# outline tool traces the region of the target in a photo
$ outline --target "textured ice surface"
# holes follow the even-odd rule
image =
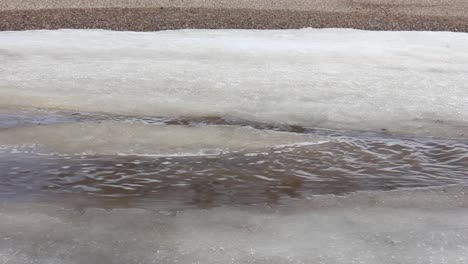
[[[311,197],[309,201],[276,208],[263,207],[247,208],[224,207],[206,210],[188,210],[180,212],[157,208],[145,209],[89,209],[82,211],[74,211],[51,205],[3,203],[0,207],[0,262],[11,264],[45,263],[49,264],[88,263],[156,263],[160,264],[173,263],[189,264],[196,263],[310,263],[339,264],[350,263],[373,264],[421,264],[436,263],[463,264],[468,262],[468,201],[465,187],[452,187],[444,190],[432,191],[408,191],[373,193],[360,193],[342,197],[332,196]]]
[[[76,30],[0,32],[0,105],[7,107],[36,107],[150,116],[231,116],[256,121],[363,130],[382,130],[422,135],[449,136],[466,136],[468,126],[468,34],[445,32],[380,32],[343,29],[303,29],[270,31],[248,30],[186,30],[142,33],[95,30]]]
[[[319,143],[318,139],[312,135],[283,132],[259,130],[247,127],[231,126],[201,126],[163,125],[146,125],[142,124],[107,121],[108,122],[83,122],[40,126],[11,128],[0,131],[0,147],[8,151],[33,151],[37,153],[78,154],[90,154],[113,155],[119,154],[134,155],[184,155],[217,154],[245,150],[266,150],[287,145],[301,145]]]
[[[271,147],[321,140],[318,130],[300,126],[317,126],[326,128],[383,131],[407,134],[457,137],[468,135],[468,35],[463,33],[437,32],[377,32],[329,29],[321,30],[305,29],[269,31],[235,30],[188,30],[144,33],[83,30],[0,32],[0,110],[0,140],[2,155],[0,219],[0,263],[61,263],[155,263],[208,264],[212,263],[401,264],[468,263],[468,201],[465,187],[456,186],[433,190],[355,193],[340,197],[332,195],[310,196],[315,193],[345,193],[355,190],[382,190],[390,188],[465,183],[466,140],[394,137],[364,133],[360,136],[329,135],[329,143],[295,148],[285,154]],[[207,154],[244,149],[256,151],[211,157],[118,157],[113,155],[53,156],[34,155],[39,153],[140,154]],[[13,198],[30,195],[37,204]],[[87,208],[69,209],[90,204],[112,209]],[[280,132],[269,129],[284,128],[281,124],[297,124]],[[19,113],[22,108],[47,110]],[[177,197],[192,207],[181,207],[181,201],[170,197]],[[91,196],[103,203],[87,203]],[[238,125],[255,124],[256,129]],[[134,203],[137,196],[143,199],[141,203]],[[81,116],[72,112],[91,112]],[[32,154],[17,153],[27,150]]]

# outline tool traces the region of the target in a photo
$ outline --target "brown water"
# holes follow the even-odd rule
[[[237,150],[214,155],[159,155],[153,156],[78,154],[35,153],[34,149],[23,152],[17,148],[4,147],[0,155],[0,195],[2,199],[28,201],[52,201],[56,200],[77,206],[118,207],[146,207],[170,202],[179,208],[201,207],[205,208],[226,205],[278,204],[290,199],[305,199],[313,195],[324,194],[337,194],[341,195],[358,191],[374,191],[466,184],[468,171],[468,141],[464,139],[419,138],[398,136],[381,133],[339,131],[293,126],[278,126],[212,117],[195,119],[145,118],[83,114],[55,113],[36,113],[24,112],[3,114],[0,120],[1,134],[13,129],[20,128],[32,131],[59,123],[75,124],[84,123],[100,123],[108,121],[152,127],[207,126],[218,125],[255,128],[255,131],[279,131],[313,136],[323,140],[316,144],[304,144],[257,149]],[[147,142],[157,142],[159,138],[149,138]],[[67,139],[56,138],[59,142]],[[101,140],[95,137],[88,140]]]

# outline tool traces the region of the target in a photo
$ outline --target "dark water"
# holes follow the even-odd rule
[[[213,117],[196,119],[138,118],[115,116],[72,114],[23,114],[3,114],[0,123],[4,131],[13,127],[26,126],[32,128],[55,123],[92,121],[97,122],[108,119],[121,122],[133,122],[168,126],[195,123],[209,126],[214,124],[252,126],[260,130],[275,130],[317,135],[327,138],[329,142],[313,145],[276,148],[258,151],[252,150],[218,155],[200,156],[153,157],[106,155],[40,155],[33,153],[4,153],[0,155],[0,195],[2,199],[21,200],[60,200],[68,203],[107,207],[145,207],[154,203],[176,202],[182,207],[211,207],[226,205],[278,204],[287,199],[300,199],[319,194],[341,194],[371,190],[389,190],[468,183],[468,141],[463,139],[410,138],[379,133],[335,131],[313,128],[261,124]]]

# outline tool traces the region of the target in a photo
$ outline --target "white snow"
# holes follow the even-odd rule
[[[256,121],[363,130],[379,130],[384,128],[397,133],[440,136],[460,136],[468,132],[468,34],[447,32],[382,32],[344,29],[263,30],[184,30],[142,33],[95,30],[75,30],[0,32],[0,107],[28,107],[153,116],[230,116]]]

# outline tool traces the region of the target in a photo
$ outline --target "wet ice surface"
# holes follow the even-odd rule
[[[0,262],[20,264],[135,263],[260,263],[362,263],[366,264],[385,263],[442,263],[459,264],[468,262],[468,240],[466,182],[468,143],[466,139],[420,138],[395,136],[383,131],[376,133],[329,130],[296,126],[266,124],[213,117],[205,118],[177,118],[131,117],[98,114],[20,111],[16,113],[4,111],[0,133]],[[96,149],[104,142],[108,152],[122,150],[108,146],[121,142],[137,151],[151,151],[144,142],[157,149],[158,143],[167,150],[173,146],[175,155],[165,156],[153,149],[154,156],[76,154],[83,146],[73,147],[85,134],[73,130],[82,128],[89,131],[88,144]],[[228,146],[224,153],[187,154],[187,147],[180,154],[181,140],[183,146],[200,141],[196,135],[201,127],[204,137],[203,146]],[[108,140],[107,133],[95,132],[106,128],[115,129],[117,124],[119,141]],[[43,147],[22,148],[17,145],[23,142],[34,143]],[[292,139],[303,144],[280,145]],[[433,188],[415,190],[414,186]]]
[[[77,30],[0,32],[0,219],[0,263],[123,263],[234,263],[413,264],[442,263],[459,264],[468,262],[468,202],[467,196],[468,156],[468,70],[467,35],[447,32],[379,32],[327,29],[269,31],[227,30],[214,31],[190,30],[146,33]]]
[[[0,135],[0,145],[9,146],[12,153],[27,151],[42,154],[76,154],[160,156],[189,156],[219,154],[247,150],[259,150],[299,145],[318,144],[326,141],[309,134],[304,134],[265,130],[260,130],[245,126],[211,125],[190,126],[186,125],[164,125],[152,126],[141,124],[109,121],[107,122],[85,122],[42,126],[32,129],[28,127],[13,128],[3,131]]]
[[[381,130],[377,133],[321,129],[310,127],[267,124],[216,117],[188,118],[129,117],[98,114],[23,111],[19,114],[9,113],[0,132],[0,261],[7,263],[61,263],[164,263],[276,263],[280,264],[303,263],[396,263],[450,263],[459,264],[468,262],[468,201],[466,193],[468,154],[468,142],[466,138],[453,139],[398,136]],[[89,142],[112,144],[105,134],[95,132],[105,127],[114,128],[116,124],[124,133],[119,133],[119,141],[136,150],[150,151],[145,142],[156,148],[158,144],[168,149],[176,147],[172,155],[137,156],[133,155],[103,155],[76,153],[73,143],[81,133],[72,129],[89,128]],[[181,154],[179,139],[189,145],[199,128],[203,128],[205,146],[230,146],[224,153],[187,154],[185,148]],[[17,146],[20,142],[37,143],[33,148]],[[278,144],[291,139],[298,140],[297,144]],[[152,130],[161,131],[162,127],[171,133],[153,134]],[[249,132],[241,136],[231,131]],[[219,134],[219,127],[230,128]],[[105,148],[110,152],[121,149]],[[236,137],[243,139],[239,145]],[[49,140],[49,136],[61,140]]]
[[[46,204],[4,203],[0,206],[0,260],[4,263],[59,263],[63,264],[74,263],[246,263],[361,263],[365,264],[388,263],[413,263],[417,264],[438,263],[462,264],[468,262],[468,228],[466,219],[468,215],[468,201],[465,186],[431,190],[387,192],[367,192],[338,197],[332,195],[313,197],[306,201],[296,202],[282,206],[233,207],[229,206],[200,210],[187,210],[176,212],[160,210],[157,206],[151,209],[90,209],[76,211]]]

